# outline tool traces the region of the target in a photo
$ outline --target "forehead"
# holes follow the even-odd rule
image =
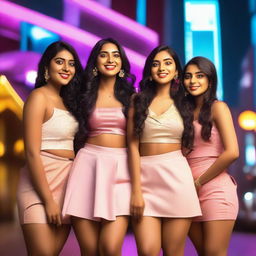
[[[105,51],[110,52],[119,51],[117,46],[115,44],[111,43],[106,43],[102,46],[101,51]]]
[[[68,50],[62,49],[64,50],[59,51],[54,58],[61,58],[69,60],[73,60],[74,58],[74,57]]]
[[[188,73],[193,73],[202,72],[198,67],[198,66],[194,64],[191,64],[187,66],[186,71]]]
[[[157,53],[154,58],[154,61],[160,61],[166,59],[173,59],[173,58],[169,52],[167,51],[161,51]]]

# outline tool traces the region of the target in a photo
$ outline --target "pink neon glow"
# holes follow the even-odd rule
[[[122,28],[124,31],[128,31],[136,35],[136,37],[140,37],[149,42],[153,43],[155,47],[158,43],[158,34],[154,31],[144,26],[125,16],[110,9],[105,7],[98,3],[94,1],[88,0],[64,0],[67,2],[73,3],[78,5],[83,8],[90,11],[90,13],[94,14],[94,16],[99,16],[100,19],[105,21],[113,25],[114,26]]]

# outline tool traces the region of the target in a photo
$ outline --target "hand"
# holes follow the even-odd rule
[[[138,221],[140,220],[143,215],[145,205],[142,193],[140,192],[136,192],[138,193],[132,193],[131,198],[131,205],[130,203],[131,213],[132,217],[133,217]]]
[[[202,185],[199,179],[200,177],[196,179],[195,178],[194,183],[197,193],[199,190],[202,186]]]
[[[45,203],[45,209],[48,221],[50,224],[54,224],[58,226],[61,226],[61,210],[59,206],[54,200],[51,200]]]

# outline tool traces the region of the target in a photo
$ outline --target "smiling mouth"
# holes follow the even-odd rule
[[[60,73],[59,75],[64,79],[68,79],[70,75],[68,74]]]
[[[167,73],[160,73],[159,72],[158,77],[163,78],[164,78],[169,74]]]
[[[104,67],[108,70],[114,70],[116,66],[114,65],[105,65]]]
[[[189,86],[189,90],[193,91],[197,90],[200,86]]]

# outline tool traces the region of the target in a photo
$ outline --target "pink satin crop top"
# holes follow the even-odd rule
[[[192,152],[187,156],[187,158],[208,157],[218,157],[223,151],[223,145],[218,130],[214,124],[212,127],[210,140],[208,141],[204,141],[201,136],[201,124],[199,124],[199,122],[195,120],[194,123],[193,121],[195,135],[194,136],[194,148]]]
[[[140,138],[140,143],[181,143],[182,134],[184,129],[183,121],[179,113],[174,104],[172,104],[167,111],[160,115],[156,115],[152,110],[148,109],[148,115],[146,119],[144,124],[144,128],[142,134]]]
[[[62,109],[54,108],[53,113],[50,119],[43,123],[42,127],[42,131],[41,150],[54,149],[58,149],[73,150],[73,142],[74,136],[78,128],[78,124],[76,120],[70,112]]]
[[[98,136],[96,135],[104,134],[108,134],[125,135],[126,133],[126,119],[123,113],[122,108],[123,107],[109,107],[107,108],[95,108],[91,115],[89,119],[89,124],[90,130],[89,137]]]

